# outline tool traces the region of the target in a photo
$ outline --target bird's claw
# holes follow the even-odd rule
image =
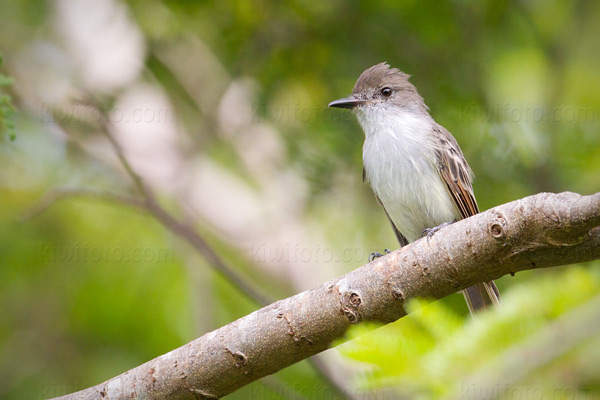
[[[437,232],[441,229],[452,224],[454,222],[446,222],[432,228],[428,228],[426,229],[422,232],[422,236],[426,236],[427,237],[427,241]]]
[[[384,254],[377,252],[370,253],[369,258],[369,262],[371,262],[378,258],[383,257],[383,256],[391,253],[392,252],[388,249],[384,249]]]

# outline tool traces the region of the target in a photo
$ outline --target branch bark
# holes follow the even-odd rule
[[[128,161],[124,151],[114,137],[112,124],[107,114],[91,93],[88,93],[87,101],[100,112],[99,127],[102,134],[106,137],[114,151],[121,165],[132,181],[141,198],[81,189],[68,189],[52,191],[43,198],[41,202],[31,209],[24,218],[30,218],[42,212],[58,200],[72,196],[84,196],[107,200],[114,200],[148,212],[167,229],[186,241],[207,260],[208,264],[232,283],[244,294],[259,305],[264,306],[272,302],[271,298],[258,289],[250,282],[245,279],[227,264],[222,259],[188,221],[181,220],[173,216],[162,207],[151,189]],[[349,398],[332,376],[323,362],[316,357],[312,357],[308,361],[330,389],[342,400]]]
[[[405,315],[403,305],[406,300],[416,297],[441,298],[478,282],[487,281],[520,271],[582,262],[600,258],[600,193],[588,196],[571,193],[552,194],[542,193],[497,207],[446,227],[429,239],[422,239],[318,287],[274,303],[99,385],[61,398],[70,400],[106,398],[111,400],[136,398],[161,399],[217,399],[251,382],[327,349],[333,340],[340,338],[352,324],[368,320],[389,323]]]

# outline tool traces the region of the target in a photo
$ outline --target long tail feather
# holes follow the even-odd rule
[[[476,284],[463,290],[466,302],[472,315],[476,312],[480,310],[500,303],[500,294],[494,282],[490,281]]]

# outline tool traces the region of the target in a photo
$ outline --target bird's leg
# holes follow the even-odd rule
[[[445,222],[437,226],[430,228],[425,229],[422,233],[422,236],[426,236],[427,237],[427,241],[437,232],[441,229],[450,225],[454,223],[456,221],[452,221],[450,222]]]
[[[383,257],[383,256],[391,253],[392,252],[388,249],[384,249],[384,254],[377,252],[370,253],[369,258],[369,262],[371,262],[378,258]]]

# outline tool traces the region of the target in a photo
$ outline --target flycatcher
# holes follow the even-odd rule
[[[363,180],[368,181],[378,201],[382,205],[401,247],[427,234],[432,234],[442,226],[473,215],[479,212],[472,186],[473,174],[455,138],[443,127],[435,122],[429,113],[429,109],[415,87],[409,81],[409,75],[383,62],[364,71],[358,79],[350,97],[330,102],[329,107],[348,108],[354,112],[365,134],[363,149]],[[475,284],[463,291],[471,313],[499,302],[499,293],[494,281]]]

